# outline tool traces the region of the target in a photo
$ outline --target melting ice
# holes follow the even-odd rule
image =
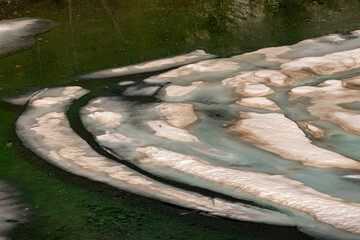
[[[21,18],[17,19],[5,20],[0,21],[0,56],[17,50],[31,45],[34,43],[33,36],[47,31],[54,27],[56,25],[52,21],[48,20],[31,18]]]
[[[346,107],[360,101],[360,35],[358,30],[346,36],[332,35],[306,40],[291,46],[268,48],[224,59],[207,59],[213,57],[201,51],[130,66],[84,74],[83,78],[103,78],[166,69],[172,67],[178,67],[148,78],[140,82],[122,82],[116,86],[119,96],[97,96],[79,109],[80,118],[84,127],[111,158],[99,154],[71,128],[66,115],[67,108],[75,101],[89,92],[81,87],[68,87],[49,89],[38,92],[28,100],[27,109],[19,118],[16,124],[18,135],[26,146],[44,159],[72,173],[103,182],[124,190],[163,201],[233,219],[284,225],[296,225],[303,231],[316,236],[344,239],[360,239],[360,150],[351,146],[360,144],[360,110]],[[152,97],[152,101],[142,102],[141,96]],[[181,183],[175,187],[174,182]]]

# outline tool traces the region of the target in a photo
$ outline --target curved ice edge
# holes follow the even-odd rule
[[[31,90],[19,95],[12,97],[5,97],[1,99],[3,101],[10,104],[15,105],[23,106],[26,105],[29,100],[33,97],[41,92],[46,90],[47,88],[43,89],[33,90]]]
[[[47,161],[54,164],[63,169],[75,174],[97,181],[109,184],[120,189],[184,207],[205,211],[217,216],[226,217],[238,220],[242,220],[280,225],[293,226],[293,222],[286,215],[266,209],[260,209],[255,207],[232,203],[216,198],[211,198],[192,192],[186,191],[168,186],[153,180],[138,173],[127,167],[100,155],[96,152],[82,139],[72,130],[66,117],[66,110],[73,101],[89,92],[79,87],[64,87],[46,90],[33,97],[28,104],[28,108],[18,119],[16,123],[17,133],[22,142],[35,153]]]
[[[288,118],[284,114],[276,113],[262,113],[244,112],[240,111],[239,116],[240,120],[236,121],[230,129],[235,132],[241,133],[244,140],[249,142],[260,148],[276,154],[286,159],[302,162],[305,165],[316,167],[328,168],[332,167],[354,169],[359,169],[360,165],[358,161],[326,149],[318,147],[311,142],[297,124]]]
[[[360,39],[359,41],[360,31],[356,30],[347,35],[339,34],[332,34],[309,39],[303,40],[297,43],[291,45],[283,46],[276,46],[264,48],[251,52],[233,56],[233,58],[242,59],[245,61],[248,60],[255,65],[259,65],[259,59],[252,59],[250,56],[263,55],[263,60],[260,59],[260,66],[263,67],[267,65],[266,63],[278,63],[278,64],[300,58],[309,57],[314,57],[321,56],[332,53],[340,51],[344,51],[360,47]]]
[[[114,68],[107,69],[94,72],[78,76],[77,79],[95,79],[116,77],[136,74],[159,71],[181,66],[184,65],[197,62],[203,60],[209,59],[217,57],[217,55],[209,54],[202,50],[196,50],[186,54],[154,60],[144,62],[138,64]]]
[[[309,187],[296,180],[292,180],[280,175],[271,175],[263,173],[243,170],[236,170],[223,167],[215,166],[201,159],[196,158],[189,155],[180,154],[163,149],[148,146],[135,149],[138,151],[145,153],[144,158],[138,161],[148,166],[146,168],[135,161],[134,164],[147,171],[165,178],[170,176],[162,174],[161,169],[166,172],[169,170],[177,170],[183,174],[179,181],[199,187],[204,187],[204,182],[200,183],[190,178],[195,176],[196,180],[200,178],[209,182],[232,188],[231,196],[238,198],[241,191],[247,192],[259,198],[294,209],[298,210],[313,216],[318,219],[320,223],[315,225],[319,230],[309,230],[315,235],[324,234],[324,227],[320,225],[326,223],[344,231],[354,232],[358,232],[359,226],[356,221],[352,217],[356,218],[360,215],[359,211],[360,205],[355,203],[347,202],[341,199],[332,197]],[[114,127],[115,130],[120,124],[120,120],[114,124],[110,121],[115,113],[99,104],[101,98],[92,101],[96,105],[88,104],[82,109],[92,109],[92,114],[97,111],[104,114],[100,125],[108,126],[105,131],[113,132],[109,128]],[[100,140],[95,132],[100,129],[87,126],[87,129],[98,139],[98,143],[106,149],[114,149],[112,143],[108,145]],[[294,220],[302,227],[305,228],[305,232],[310,229],[309,225],[312,221],[308,218]],[[175,117],[181,118],[184,114],[184,111],[176,111]],[[117,119],[121,119],[125,117],[116,112]],[[337,216],[339,212],[343,212],[345,216]],[[230,193],[217,189],[217,191],[226,194]],[[122,106],[118,103],[111,107]],[[130,136],[123,136],[122,142],[126,138]],[[346,239],[354,239],[353,235]],[[305,220],[310,223],[300,222]],[[175,105],[180,103],[170,103]],[[102,130],[97,133],[102,134]],[[120,157],[115,153],[115,157]],[[345,239],[344,235],[340,238]],[[87,119],[87,124],[90,124]]]
[[[20,18],[16,19],[12,19],[4,20],[0,21],[0,56],[29,46],[34,43],[33,36],[46,32],[50,30],[56,26],[56,24],[50,20],[37,18]]]

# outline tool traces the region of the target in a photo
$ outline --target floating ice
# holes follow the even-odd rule
[[[160,87],[158,86],[149,86],[143,87],[133,86],[135,87],[130,87],[126,89],[123,93],[126,96],[151,96],[155,94],[156,92]]]
[[[42,158],[70,172],[98,181],[104,182],[124,190],[163,201],[235,219],[297,226],[313,235],[329,238],[350,239],[360,239],[360,198],[358,182],[360,167],[360,153],[357,146],[360,141],[360,111],[354,104],[360,102],[360,79],[357,75],[360,68],[360,31],[355,31],[348,36],[332,35],[303,41],[294,45],[262,49],[257,51],[228,58],[198,61],[212,56],[202,52],[198,52],[115,69],[110,69],[83,76],[87,78],[101,78],[159,70],[191,63],[148,78],[141,82],[119,82],[120,86],[132,85],[115,89],[120,95],[116,97],[97,96],[78,111],[83,125],[103,150],[104,157],[94,150],[70,128],[66,115],[66,110],[74,100],[88,92],[80,87],[68,87],[45,90],[28,99],[27,110],[19,118],[16,125],[18,135],[26,145]]]
[[[297,58],[310,57],[321,56],[335,52],[344,51],[354,49],[360,47],[360,34],[359,30],[353,32],[349,35],[342,36],[338,34],[332,34],[327,36],[323,36],[318,38],[310,39],[305,40],[293,45],[287,46],[273,47],[261,49],[256,51],[235,56],[234,58],[243,60],[260,67],[278,66],[279,64],[287,62]]]
[[[100,112],[95,112],[91,114],[88,115],[88,117],[95,119],[101,124],[106,126],[113,127],[120,125],[120,122],[122,118],[121,114],[113,112],[106,112],[102,111]]]
[[[343,176],[344,178],[355,179],[360,179],[360,175],[347,175]]]
[[[197,138],[191,134],[184,128],[196,121],[197,117],[195,113],[191,104],[173,103],[168,103],[166,104],[162,104],[156,107],[156,110],[167,120],[153,120],[147,121],[147,124],[156,132],[155,135],[169,139],[179,141],[190,142],[194,141],[198,142]]]
[[[24,114],[20,116],[16,123],[17,133],[26,146],[44,159],[66,170],[78,175],[109,184],[115,187],[131,192],[186,207],[208,212],[214,215],[222,216],[240,220],[267,222],[274,224],[292,225],[292,221],[285,215],[277,212],[248,205],[228,202],[221,199],[208,197],[194,192],[186,191],[173,187],[171,187],[138,173],[130,168],[117,162],[100,155],[96,152],[82,139],[71,129],[65,114],[67,108],[73,101],[89,92],[79,87],[52,88],[32,98],[28,105],[28,109]],[[49,98],[54,98],[58,99],[57,103],[49,105],[44,103]],[[100,116],[100,121],[108,123],[105,118],[111,116],[108,114],[104,114]],[[122,121],[119,116],[116,121]],[[110,126],[114,126],[111,121]]]
[[[234,188],[234,191],[243,191],[251,194],[261,199],[264,199],[308,213],[320,221],[341,229],[359,234],[360,232],[360,222],[353,220],[360,218],[360,204],[350,203],[345,203],[340,199],[336,199],[305,186],[301,183],[276,175],[269,175],[255,172],[230,169],[210,165],[199,159],[158,148],[149,146],[151,147],[137,148],[137,151],[144,153],[147,156],[139,161],[159,167],[166,167],[188,173],[198,177]]]
[[[31,18],[18,18],[20,19],[4,20],[0,21],[0,56],[19,49],[32,45],[34,41],[32,37],[37,34],[43,33],[51,29],[56,25],[52,21],[48,20]]]
[[[248,141],[253,143],[259,147],[278,154],[284,158],[294,160],[300,161],[307,165],[321,167],[334,167],[351,168],[360,169],[360,162],[351,159],[330,151],[318,147],[312,144],[309,140],[296,124],[282,114],[275,113],[265,114],[261,114],[246,112],[240,112],[239,114],[242,119],[234,124],[231,128],[231,130],[244,134],[241,136]]]
[[[113,68],[95,72],[82,75],[77,78],[84,79],[94,79],[115,77],[148,72],[153,72],[168,69],[195,62],[216,57],[215,55],[209,54],[202,50],[197,50],[187,54],[156,60],[146,62],[134,65],[126,66],[125,67]]]
[[[225,74],[231,74],[235,72],[239,71],[243,68],[241,63],[237,61],[228,59],[216,59],[212,60],[207,60],[192,64],[186,65],[176,69],[145,79],[144,81],[148,83],[161,83],[182,81],[183,82],[187,82],[209,78],[215,78],[220,75],[221,76]]]
[[[259,172],[227,168],[211,164],[204,160],[187,154],[183,154],[150,145],[142,146],[144,144],[161,144],[161,142],[151,140],[147,142],[142,139],[149,137],[144,130],[141,134],[135,134],[138,144],[122,142],[122,143],[99,141],[101,145],[112,150],[115,154],[119,154],[145,170],[161,176],[183,182],[192,185],[208,188],[215,191],[235,197],[249,199],[253,201],[257,199],[265,200],[275,203],[274,207],[281,205],[310,214],[320,221],[331,225],[339,229],[356,233],[360,232],[360,227],[355,219],[360,217],[360,204],[352,203],[346,203],[341,200],[317,191],[298,182],[279,175],[271,175]],[[313,146],[294,122],[290,127],[278,118],[268,120],[265,116],[270,114],[256,114],[265,121],[258,125],[265,124],[264,129],[268,129],[267,124],[278,124],[279,128],[264,131],[265,141],[275,138],[269,131],[275,131],[280,132],[276,140],[280,141],[280,147],[287,144],[293,144],[306,154],[306,148],[313,152],[312,161],[319,166],[355,166],[360,166],[357,162],[338,154]],[[172,120],[177,118],[179,122],[174,123],[179,130],[195,122],[197,118],[193,113],[183,114],[193,108],[190,104],[170,103],[165,103],[154,108],[162,112],[165,119]],[[158,121],[152,120],[151,124],[155,125],[159,135],[168,139],[179,141],[181,134],[174,131],[169,125],[163,126],[166,121]],[[292,213],[295,214],[293,221],[302,226],[302,221],[297,213]],[[295,136],[293,141],[283,136],[284,132],[289,136]],[[135,150],[145,155],[142,157],[130,152]],[[89,130],[93,128],[91,123],[86,120],[86,126]],[[93,101],[97,103],[109,101],[101,98]],[[92,103],[84,109],[97,108]],[[289,151],[294,148],[287,145],[285,149]],[[345,214],[339,216],[335,214],[340,211]],[[282,114],[272,114],[277,116],[284,118]],[[190,116],[190,120],[184,120],[185,116]],[[109,110],[100,107],[101,111]],[[140,120],[134,117],[135,123]],[[116,129],[105,129],[116,132]],[[343,165],[337,161],[344,161]],[[300,133],[300,138],[295,135]],[[119,107],[113,109],[119,111]],[[179,108],[182,104],[185,107]],[[132,119],[127,118],[127,122]],[[300,144],[307,145],[304,147]]]
[[[24,105],[34,96],[42,90],[39,90],[35,91],[30,91],[26,93],[13,97],[6,97],[1,100],[3,100],[11,104],[18,105]]]
[[[189,85],[185,86],[177,85],[171,85],[165,88],[166,95],[169,97],[181,97],[190,93],[197,89],[203,82],[204,81],[196,81],[198,82],[193,82]]]
[[[175,127],[182,128],[184,128],[189,125],[193,123],[198,119],[192,105],[187,103],[166,103],[160,105],[156,107],[156,109],[160,114],[160,115],[164,116],[167,122]]]
[[[324,136],[324,134],[325,134],[323,129],[315,125],[309,121],[304,121],[298,120],[300,121],[296,121],[299,125],[303,126],[307,132],[311,134],[316,138],[320,138]]]
[[[133,81],[124,81],[117,83],[121,86],[123,86],[135,84],[135,82]]]
[[[236,88],[235,92],[243,96],[249,97],[262,96],[268,95],[274,92],[273,89],[261,83],[250,81],[244,81],[244,79],[242,78],[238,78],[237,76],[235,77],[223,80],[222,83],[223,85],[232,87]]]
[[[289,62],[281,64],[281,69],[288,71],[293,71],[304,70],[312,72],[319,75],[327,75],[339,73],[346,72],[358,69],[360,66],[360,58],[359,56],[360,52],[360,48],[341,52],[337,52],[322,56],[316,57],[308,57],[302,58]]]
[[[155,135],[158,136],[166,138],[170,140],[182,141],[187,142],[198,141],[198,139],[187,131],[183,129],[175,127],[169,124],[165,121],[159,120],[150,120],[152,121],[147,121],[147,124],[156,132]]]
[[[354,89],[347,87],[351,84],[354,85],[358,84],[359,78],[354,78],[339,80],[328,80],[316,86],[305,86],[294,88],[290,91],[290,95],[297,96],[305,96],[311,98],[311,103],[308,107],[309,112],[315,116],[339,124],[342,128],[351,133],[360,134],[360,111],[345,109],[338,104],[360,101],[360,89]]]
[[[280,109],[275,102],[264,97],[250,97],[248,98],[243,98],[236,102],[238,105],[256,108],[258,108],[270,110],[280,110]]]

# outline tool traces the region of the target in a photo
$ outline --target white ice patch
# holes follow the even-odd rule
[[[288,93],[293,96],[305,96],[311,98],[311,104],[307,108],[311,114],[327,121],[331,121],[337,124],[350,133],[360,134],[360,111],[346,109],[340,106],[342,104],[360,101],[360,89],[355,89],[347,88],[348,84],[356,85],[359,80],[358,78],[348,78],[350,79],[336,80],[328,80],[316,86],[304,86],[291,89],[292,90]]]
[[[294,71],[305,70],[313,72],[320,75],[327,75],[345,72],[354,70],[360,68],[360,48],[355,49],[341,52],[337,52],[329,54],[319,57],[308,57],[302,58],[285,63],[280,66],[282,70],[289,71]]]
[[[43,91],[44,89],[42,90],[32,91],[13,97],[7,97],[3,98],[4,101],[11,104],[16,105],[24,105],[34,96],[38,93],[40,92],[38,91]]]
[[[123,93],[126,96],[151,96],[155,94],[160,87],[158,86],[153,86],[141,87],[133,86],[135,87],[130,87],[126,89]]]
[[[321,222],[328,224],[336,228],[346,231],[355,232],[360,231],[356,221],[346,217],[346,214],[353,213],[360,214],[360,204],[345,202],[342,200],[320,192],[309,187],[300,182],[292,180],[283,176],[275,175],[252,171],[228,168],[213,164],[199,158],[158,147],[152,147],[151,143],[144,141],[136,150],[145,155],[139,158],[133,159],[128,156],[137,156],[136,154],[127,152],[124,157],[141,168],[156,175],[193,185],[209,189],[239,198],[244,198],[253,201],[265,200],[274,204],[274,206],[285,206],[296,210],[289,210],[290,214],[295,222],[300,226],[309,227],[308,223],[314,224],[318,229],[322,229],[321,223],[315,222],[296,212],[298,211],[305,212],[314,217]],[[154,108],[158,111],[162,110],[163,121],[157,120],[152,120],[151,123],[158,135],[166,121],[173,119],[180,119],[184,116],[193,114],[182,114],[182,111],[176,107],[182,106],[178,103],[164,103]],[[135,145],[123,149],[123,145],[114,145],[105,143],[105,147],[110,148],[113,152],[121,154],[125,149],[132,152]],[[165,127],[162,133],[166,132],[168,138],[178,142],[181,134],[173,133]],[[277,119],[271,119],[269,124],[278,124],[284,128],[282,131],[286,131],[287,125]],[[142,135],[140,130],[135,140],[140,141],[144,138],[149,138],[149,135],[144,131]],[[183,127],[194,121],[181,121],[177,125]],[[347,212],[341,216],[335,215],[340,210]],[[192,104],[186,103],[184,109],[191,109]],[[138,118],[134,117],[133,122],[139,122]],[[251,194],[254,198],[247,198],[247,194]],[[153,143],[157,145],[162,143],[154,141]],[[290,128],[289,135],[294,135]],[[293,123],[299,131],[304,135],[298,127]],[[168,144],[174,145],[175,141]],[[142,116],[144,110],[140,111]],[[153,109],[149,107],[149,112]],[[185,146],[191,146],[191,143]]]
[[[336,52],[349,50],[354,49],[360,47],[360,31],[353,31],[350,35],[346,36],[342,36],[337,34],[333,34],[317,38],[304,40],[300,42],[293,45],[288,46],[272,47],[262,49],[252,52],[234,56],[234,58],[243,60],[250,63],[260,67],[277,66],[282,63],[288,62],[295,59],[307,57],[311,57],[322,56],[326,54],[330,54]]]
[[[263,173],[226,168],[212,165],[200,159],[187,155],[181,154],[156,147],[151,146],[147,147],[140,147],[136,150],[147,155],[139,161],[143,163],[152,165],[154,167],[166,167],[173,169],[216,183],[233,188],[234,192],[243,191],[259,198],[263,199],[308,213],[320,221],[331,225],[336,228],[359,234],[360,232],[360,222],[356,220],[360,218],[360,204],[343,201],[317,191],[304,185],[300,182],[296,181],[277,175],[270,175]]]
[[[253,74],[257,77],[262,78],[266,80],[270,83],[276,85],[285,85],[288,78],[286,75],[278,71],[274,70],[260,70],[258,71],[257,71]]]
[[[100,141],[109,142],[121,143],[126,142],[133,142],[134,140],[124,135],[118,133],[114,133],[106,132],[105,134],[97,136],[96,138]]]
[[[198,142],[198,139],[187,131],[187,130],[176,127],[169,125],[166,121],[158,120],[154,120],[150,121],[147,121],[147,124],[155,131],[155,135],[161,137],[166,138],[170,140],[180,141],[187,142],[194,142],[192,141]]]
[[[80,88],[49,89],[30,99],[27,111],[17,120],[17,133],[26,145],[43,158],[73,173],[112,185],[125,190],[164,201],[230,218],[279,224],[295,224],[302,230],[311,230],[313,235],[320,235],[330,238],[357,239],[360,235],[360,206],[357,181],[360,165],[358,161],[357,136],[343,132],[327,121],[332,121],[351,133],[358,133],[360,111],[356,110],[356,102],[360,101],[360,78],[356,77],[340,80],[328,80],[331,74],[343,78],[360,69],[360,32],[354,32],[349,36],[332,35],[303,41],[295,45],[264,49],[230,58],[207,60],[179,67],[144,80],[149,83],[172,83],[163,87],[142,83],[137,85],[133,82],[120,82],[119,86],[128,86],[121,97],[100,97],[92,101],[79,112],[83,125],[105,151],[143,170],[144,175],[98,154],[70,128],[65,112],[72,101],[87,92]],[[240,199],[250,201],[276,209],[270,210],[226,201],[179,189],[149,178],[145,172],[183,184],[199,187]],[[116,69],[109,69],[93,74],[93,78],[137,73],[174,66],[186,59],[181,56],[167,58]],[[239,105],[253,108],[248,112],[241,112],[238,119]],[[285,114],[271,113],[263,114],[264,109],[280,111]],[[131,96],[151,96],[156,94],[156,98],[126,97]],[[341,155],[335,151],[351,154],[352,158]],[[310,133],[319,140],[306,138]],[[262,96],[272,94],[271,100]],[[291,85],[302,86],[291,89]],[[187,56],[186,61],[195,59]],[[147,103],[152,98],[155,103]]]
[[[197,50],[187,54],[155,60],[150,61],[134,65],[127,66],[123,67],[108,69],[96,72],[82,75],[78,78],[82,79],[94,79],[115,77],[136,74],[163,70],[195,62],[216,57],[215,55],[209,54],[202,50]]]
[[[306,165],[321,167],[335,167],[355,169],[360,169],[360,164],[359,162],[336,153],[313,145],[311,142],[294,122],[287,118],[282,114],[274,113],[264,114],[260,114],[248,112],[240,112],[240,117],[244,119],[237,122],[230,128],[234,131],[240,132],[244,134],[243,138],[261,148],[277,154],[284,158],[299,161]]]
[[[159,113],[161,117],[162,116],[163,116],[167,122],[175,127],[182,128],[184,128],[193,123],[198,119],[193,107],[193,105],[188,103],[164,103],[159,105],[155,108]]]
[[[243,98],[236,102],[239,105],[249,107],[264,109],[271,110],[280,110],[280,109],[275,102],[271,100],[264,97],[252,97],[248,98]]]
[[[171,85],[165,88],[165,90],[166,96],[171,97],[181,97],[190,93],[197,89],[200,86],[205,82],[203,81],[196,81],[198,82],[194,82],[189,85],[185,86],[177,85]]]
[[[245,78],[252,72],[248,72],[244,74],[240,74],[230,78],[225,79],[221,81],[222,85],[231,87],[235,88],[235,92],[243,96],[248,97],[264,96],[270,94],[274,92],[272,88],[269,87],[262,83],[264,81],[261,79],[249,79]]]
[[[142,175],[127,167],[100,155],[96,152],[82,139],[71,129],[65,114],[66,110],[73,101],[78,98],[87,93],[85,89],[77,88],[77,93],[67,98],[62,94],[68,89],[60,88],[56,88],[43,92],[31,100],[29,107],[18,119],[16,123],[17,134],[27,147],[44,159],[72,173],[91,179],[109,184],[120,189],[174,204],[207,212],[214,215],[228,217],[234,219],[285,225],[293,225],[292,221],[285,215],[274,211],[236,203],[231,203],[220,199],[208,197],[195,193],[168,186]],[[36,101],[40,101],[50,95],[57,95],[56,97],[62,100],[52,106],[32,104]]]
[[[360,134],[360,111],[354,112],[338,111],[334,111],[329,113],[329,116],[331,116],[335,122],[340,123],[340,125],[344,126],[344,128],[349,129],[350,132],[354,132],[358,134]]]
[[[344,178],[355,179],[360,179],[360,175],[347,175],[343,176]]]
[[[236,61],[228,59],[215,59],[213,60],[207,60],[192,64],[186,65],[176,69],[145,79],[144,81],[148,83],[165,83],[167,82],[178,81],[175,79],[182,78],[183,81],[185,77],[187,82],[198,80],[200,80],[205,77],[210,73],[212,74],[217,73],[217,74],[232,73],[240,70],[242,67],[240,63]]]
[[[114,127],[119,126],[122,118],[121,114],[119,113],[113,112],[100,111],[96,112],[88,114],[88,117],[93,119],[97,121],[98,123],[107,127]]]
[[[4,20],[0,21],[0,56],[16,50],[32,45],[34,41],[32,38],[32,36],[48,31],[56,25],[52,21],[48,20],[31,18],[18,18],[20,19]]]
[[[311,121],[303,121],[299,120],[301,121],[295,121],[299,124],[304,127],[305,130],[311,134],[316,138],[320,138],[324,136],[325,134],[324,130],[318,126],[314,125]]]
[[[119,82],[118,85],[123,86],[135,84],[135,82],[133,81],[121,81],[123,82]]]

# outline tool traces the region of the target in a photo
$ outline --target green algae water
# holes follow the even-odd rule
[[[222,0],[182,1],[172,0],[137,1],[103,0],[55,1],[45,0],[4,3],[0,1],[0,20],[28,17],[50,19],[58,25],[46,33],[35,36],[35,43],[30,47],[0,56],[0,97],[9,97],[45,87],[72,85],[80,85],[88,89],[98,89],[102,86],[113,85],[121,79],[79,81],[76,76],[101,69],[121,66],[184,53],[199,49],[224,57],[251,51],[266,47],[292,44],[304,39],[335,33],[346,34],[353,30],[360,29],[360,1],[296,1],[292,4],[281,1],[238,1]],[[174,206],[132,194],[70,174],[47,163],[25,148],[15,134],[14,123],[24,108],[0,102],[0,177],[22,193],[20,199],[29,221],[18,226],[12,233],[11,238],[16,239],[312,239],[293,227],[283,227],[235,221],[207,216],[202,213]],[[147,78],[145,75],[122,77],[121,80],[137,80]]]

